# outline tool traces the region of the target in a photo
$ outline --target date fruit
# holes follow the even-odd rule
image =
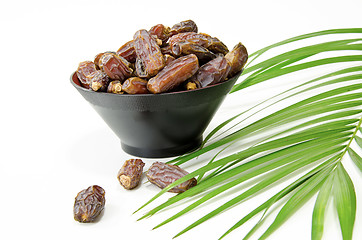
[[[151,166],[147,172],[146,176],[150,182],[156,185],[162,189],[168,186],[169,185],[182,177],[186,176],[189,173],[175,165],[167,164],[160,162],[156,162],[151,165]],[[169,192],[178,193],[184,192],[192,187],[197,185],[197,181],[194,177],[169,190]]]
[[[105,191],[101,186],[93,185],[83,190],[76,195],[73,211],[75,220],[83,223],[92,222],[97,218],[104,208],[105,204]]]
[[[124,188],[129,190],[134,188],[137,187],[140,181],[145,163],[140,159],[131,159],[127,160],[119,171],[117,177],[120,183]]]
[[[89,79],[91,88],[94,91],[106,92],[110,80],[108,77],[108,75],[100,70],[98,70],[94,72],[87,76],[87,79]]]
[[[151,36],[147,30],[142,29],[136,32],[134,36],[134,46],[137,57],[142,63],[145,72],[150,76],[154,76],[165,66],[165,62],[160,48],[155,39]]]
[[[217,57],[217,55],[205,48],[197,44],[187,41],[181,41],[174,45],[173,52],[174,55],[177,56],[183,55],[194,54],[196,55],[199,61],[200,65],[202,65],[207,62]]]
[[[187,32],[198,32],[198,28],[195,22],[191,20],[185,20],[187,21],[182,21],[174,25],[173,26],[170,31],[170,35],[172,36],[180,33]]]
[[[192,82],[196,84],[197,88],[200,88],[212,85],[223,81],[226,80],[226,79],[231,67],[230,67],[229,63],[224,56],[218,56],[218,57],[201,66],[197,73],[190,79],[190,82]],[[191,84],[187,88],[191,89],[190,88]]]
[[[122,89],[122,85],[120,81],[119,80],[115,80],[110,82],[107,88],[107,92],[110,93],[119,94],[123,94]]]
[[[146,94],[150,92],[147,89],[147,80],[139,78],[140,77],[132,77],[125,80],[125,81],[122,85],[122,90],[127,93],[130,94]]]
[[[129,41],[123,45],[117,50],[117,54],[127,60],[128,62],[133,63],[136,61],[137,56],[134,47],[134,43],[132,39],[131,41]]]
[[[92,61],[85,61],[80,63],[79,64],[78,68],[76,72],[77,76],[81,83],[83,87],[87,88],[88,90],[90,87],[90,80],[86,78],[92,73],[96,71],[97,71],[96,66]]]
[[[197,72],[199,66],[197,56],[192,54],[179,58],[173,61],[161,71],[154,77],[149,80],[147,86],[148,90],[153,93],[159,93],[166,92],[175,88],[185,81]]]
[[[165,26],[162,24],[158,24],[154,26],[149,30],[150,35],[154,36],[162,41],[162,45],[166,43],[170,35],[170,28]]]
[[[175,57],[171,56],[173,55],[165,54],[164,56],[165,62],[165,66],[169,65],[171,62],[175,60]]]
[[[221,82],[233,77],[242,70],[248,58],[248,54],[245,47],[239,42],[230,52],[225,44],[218,39],[207,34],[198,32],[198,27],[194,21],[186,20],[173,25],[172,28],[162,24],[155,25],[148,30],[142,29],[135,32],[132,39],[124,44],[115,52],[105,52],[97,54],[93,62],[89,61],[81,62],[76,72],[81,86],[94,91],[118,94],[143,94],[152,93],[156,94],[175,91],[193,90]]]
[[[100,59],[99,62],[100,60],[101,69],[108,75],[110,79],[115,80],[119,80],[122,82],[126,79],[131,76],[133,70],[130,66],[130,63],[122,57],[121,57],[114,53],[104,53]]]
[[[247,61],[248,57],[248,53],[245,47],[242,43],[239,42],[230,52],[225,55],[225,57],[229,62],[231,66],[231,70],[229,72],[228,76],[231,77],[233,76],[240,71],[241,71]]]

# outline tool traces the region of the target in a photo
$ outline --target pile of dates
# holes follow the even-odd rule
[[[85,61],[80,63],[76,73],[81,85],[86,88],[95,91],[119,94],[143,94],[152,93],[156,94],[166,92],[190,90],[201,88],[222,82],[232,77],[242,70],[248,58],[247,50],[240,42],[230,51],[219,39],[203,33],[198,33],[198,28],[194,21],[188,20],[175,24],[172,28],[159,24],[147,31],[143,29],[136,32],[132,40],[126,43],[115,52],[106,52],[97,54],[94,61]]]

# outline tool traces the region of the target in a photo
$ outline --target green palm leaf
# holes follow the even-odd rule
[[[342,234],[344,240],[348,240],[352,239],[352,235],[355,218],[356,212],[356,197],[354,187],[352,182],[346,171],[341,163],[339,163],[335,171],[334,177],[333,192],[334,197],[340,223]]]
[[[243,73],[231,92],[236,95],[254,85],[258,85],[266,81],[273,81],[287,75],[292,81],[301,72],[312,69],[318,69],[319,76],[301,79],[288,89],[261,101],[254,106],[233,115],[217,126],[206,136],[201,148],[193,152],[168,161],[179,166],[204,154],[204,165],[165,188],[139,208],[136,212],[143,208],[173,187],[193,177],[198,177],[198,185],[185,192],[172,197],[145,213],[140,219],[149,217],[180,202],[187,203],[186,207],[154,227],[158,228],[206,205],[208,201],[225,198],[232,192],[239,192],[235,197],[213,208],[208,206],[208,213],[179,232],[176,237],[196,227],[211,218],[221,216],[223,212],[254,197],[272,186],[276,186],[293,177],[303,169],[306,173],[268,199],[230,227],[226,231],[220,238],[223,238],[258,214],[262,214],[260,219],[244,238],[247,239],[254,234],[276,208],[272,207],[284,198],[284,203],[271,224],[259,238],[264,240],[275,231],[312,196],[317,194],[312,219],[312,239],[322,239],[325,213],[327,204],[333,197],[338,214],[343,239],[352,239],[352,235],[356,212],[356,195],[352,181],[342,163],[347,152],[357,167],[362,171],[362,158],[350,146],[354,139],[362,149],[362,139],[356,133],[361,132],[362,114],[362,38],[355,38],[356,34],[362,35],[362,28],[327,30],[298,36],[269,46],[251,54]],[[325,35],[331,37],[329,41],[315,43],[283,52],[283,46],[311,38],[316,40]],[[264,53],[272,49],[282,51],[269,59],[263,59]],[[250,188],[244,190],[243,183],[253,181]],[[347,38],[335,41],[332,36],[343,36]],[[330,54],[326,57],[321,57],[320,53]],[[350,33],[355,34],[353,39],[348,37]]]

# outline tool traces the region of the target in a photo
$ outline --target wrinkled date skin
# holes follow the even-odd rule
[[[175,57],[171,56],[173,55],[165,54],[164,56],[165,62],[165,66],[168,66],[171,62],[175,60]]]
[[[105,204],[105,191],[101,186],[93,185],[83,190],[76,195],[73,211],[75,220],[83,223],[92,222],[97,218],[104,208]]]
[[[146,176],[150,182],[156,185],[162,189],[168,186],[169,185],[182,177],[186,176],[189,173],[175,165],[167,164],[160,162],[156,162],[151,165],[151,166],[147,172]],[[194,177],[169,190],[169,192],[178,193],[184,192],[192,187],[196,186],[197,185],[197,181]]]
[[[91,88],[94,91],[106,92],[108,85],[110,81],[108,75],[100,70],[98,70],[94,72],[87,76],[87,79],[89,79]]]
[[[122,85],[120,81],[119,80],[115,80],[110,82],[107,88],[107,92],[110,93],[119,94],[123,94],[122,89]]]
[[[119,171],[117,177],[120,183],[125,189],[129,190],[133,189],[138,186],[138,185],[140,181],[145,163],[140,159],[130,159],[128,160],[127,160]]]
[[[199,61],[200,65],[202,65],[207,62],[217,57],[216,54],[213,53],[207,49],[197,44],[192,43],[188,41],[181,41],[174,45],[174,49],[173,54],[177,56],[182,55],[195,54],[197,57]]]
[[[129,41],[123,45],[117,50],[117,54],[127,60],[128,62],[133,63],[136,61],[137,56],[134,47],[134,43],[132,39],[131,41]]]
[[[186,56],[179,58],[173,61],[161,71],[154,77],[149,80],[147,86],[148,90],[152,93],[159,93],[166,92],[178,86],[189,78],[196,73],[199,67],[198,59],[195,54],[191,54]]]
[[[162,41],[162,45],[166,43],[170,35],[170,28],[165,26],[162,24],[158,24],[154,26],[149,30],[150,35],[155,36]]]
[[[119,80],[122,82],[129,77],[130,77],[134,70],[130,67],[130,63],[128,61],[114,53],[105,53],[100,59],[100,64],[103,71],[108,75],[110,79],[115,80]]]
[[[90,81],[89,77],[87,80],[87,76],[96,71],[97,71],[96,65],[91,61],[86,61],[79,63],[79,64],[78,68],[76,72],[77,76],[81,83],[83,87],[87,88],[88,90],[90,87]]]
[[[136,32],[134,36],[134,46],[137,57],[142,63],[145,72],[150,76],[154,76],[165,66],[165,62],[161,50],[156,41],[149,33],[147,30],[142,29]]]
[[[222,43],[219,39],[215,38],[203,33],[187,32],[183,33],[181,33],[173,36],[169,38],[168,43],[170,46],[173,53],[178,51],[179,46],[178,46],[181,42],[185,42],[186,41],[200,46],[206,48],[215,53],[220,53],[224,55],[229,51],[226,45]]]
[[[211,51],[215,53],[220,53],[224,55],[228,53],[229,51],[226,45],[217,38],[215,37],[211,38],[209,44],[207,48]]]
[[[173,26],[170,31],[170,35],[172,36],[180,33],[187,32],[193,32],[197,33],[198,32],[198,28],[195,22],[191,20],[185,20],[187,21],[182,21],[174,25]]]
[[[147,78],[151,77],[147,71],[146,72],[145,67],[141,59],[137,58],[135,64],[135,75],[141,78]]]
[[[223,81],[226,80],[226,79],[231,67],[225,57],[222,56],[218,56],[218,57],[210,61],[201,67],[200,68],[196,74],[191,78],[190,82],[194,82],[197,86],[197,88],[200,88],[212,85]]]
[[[148,89],[147,88],[147,80],[139,78],[140,77],[132,77],[125,80],[125,81],[122,85],[122,90],[127,93],[130,94],[145,94],[149,93]]]
[[[201,34],[193,32],[187,32],[183,33],[180,33],[169,38],[168,43],[171,48],[171,51],[174,52],[174,48],[178,46],[175,46],[177,43],[186,41],[199,45],[203,47],[207,47],[210,43],[210,37],[203,34]]]
[[[191,20],[186,20],[173,25],[172,28],[162,24],[155,25],[148,30],[143,29],[136,31],[132,39],[124,44],[115,52],[104,52],[96,55],[93,62],[89,61],[81,62],[76,72],[80,82],[83,87],[94,91],[118,94],[145,94],[152,93],[156,94],[174,91],[174,92],[197,89],[219,83],[233,77],[242,70],[248,58],[247,50],[240,42],[229,52],[227,46],[217,38],[204,33],[199,33],[197,24]],[[105,72],[104,75],[97,71]]]
[[[225,57],[229,62],[231,66],[231,70],[229,72],[228,76],[231,77],[233,76],[240,71],[241,71],[248,59],[248,54],[247,50],[243,44],[242,43],[238,43],[230,52],[225,55]]]

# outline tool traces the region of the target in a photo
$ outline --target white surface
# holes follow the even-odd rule
[[[1,40],[0,49],[1,83],[1,149],[0,172],[1,191],[0,204],[0,239],[132,239],[162,239],[170,239],[189,222],[207,211],[207,206],[155,231],[151,231],[152,227],[174,211],[166,211],[147,220],[135,222],[141,214],[132,215],[133,211],[159,191],[153,185],[145,184],[133,191],[126,191],[117,183],[116,175],[125,160],[131,157],[121,150],[119,141],[96,113],[69,83],[69,76],[81,60],[92,60],[95,53],[116,49],[131,38],[136,30],[160,23],[171,25],[182,20],[193,19],[199,25],[199,30],[218,37],[230,47],[240,41],[246,45],[250,53],[277,41],[301,34],[326,29],[346,27],[362,27],[362,0],[330,1],[188,1],[138,1],[60,1],[2,1],[0,12]],[[98,184],[106,189],[106,208],[99,222],[92,224],[81,224],[73,220],[72,209],[76,193],[92,184]],[[178,239],[215,239],[256,204],[245,202],[235,210],[213,219],[186,234]],[[313,202],[311,201],[268,239],[309,239]],[[355,181],[358,200],[357,220],[353,239],[362,239],[361,216],[362,196],[361,175],[353,169],[351,174]],[[341,239],[334,211],[328,211],[325,239]],[[243,228],[237,230],[226,239],[241,239],[252,225],[247,223]],[[146,160],[146,170],[153,160]],[[209,203],[210,207],[218,203]]]

